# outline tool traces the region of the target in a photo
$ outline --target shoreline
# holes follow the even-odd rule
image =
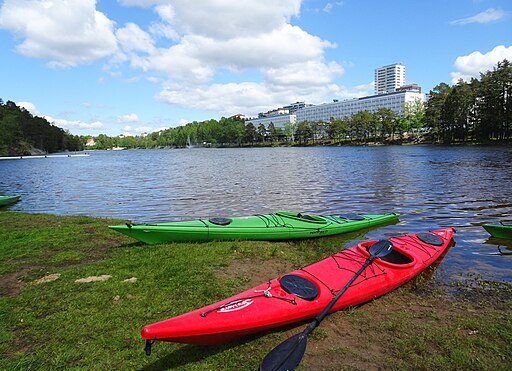
[[[128,147],[123,147],[124,150],[151,149],[197,149],[210,148],[214,149],[223,148],[263,148],[286,147],[294,147],[298,148],[305,147],[362,147],[399,146],[420,146],[469,147],[473,146],[494,147],[512,146],[512,140],[498,140],[490,142],[476,142],[469,141],[465,142],[447,143],[437,142],[429,140],[404,140],[382,141],[369,141],[365,142],[357,141],[323,141],[319,140],[308,143],[270,142],[246,144],[210,144],[206,146],[180,147],[136,147],[132,148]],[[0,160],[17,159],[64,157],[84,157],[89,156],[88,152],[109,150],[112,148],[89,148],[81,151],[73,151],[73,154],[61,154],[63,152],[54,152],[59,154],[42,154],[38,151],[31,154],[12,154],[9,156],[0,156]],[[75,154],[75,152],[87,152],[82,153]]]

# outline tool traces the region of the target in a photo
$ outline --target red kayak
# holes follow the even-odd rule
[[[332,255],[322,260],[294,271],[219,302],[166,320],[145,326],[140,334],[146,341],[146,353],[150,353],[152,341],[162,341],[204,345],[223,343],[253,333],[308,319],[314,318],[333,298],[363,265],[369,256],[368,248],[379,241],[374,240],[362,243]],[[374,259],[353,282],[332,308],[330,312],[366,302],[387,293],[409,281],[437,260],[452,242],[453,227],[429,232],[389,238],[393,248],[390,253],[383,257]]]

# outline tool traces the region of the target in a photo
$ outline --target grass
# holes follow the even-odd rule
[[[2,369],[159,369],[208,370],[256,369],[266,353],[286,337],[303,328],[282,329],[252,336],[224,345],[205,347],[156,342],[151,357],[145,357],[140,332],[143,325],[174,316],[222,299],[284,272],[282,266],[298,267],[313,262],[335,251],[349,239],[363,238],[362,234],[289,243],[243,242],[188,243],[147,246],[108,229],[107,225],[123,221],[88,218],[2,212],[0,218],[0,362]],[[466,287],[462,296],[448,296],[438,290],[425,291],[407,286],[368,304],[329,316],[312,335],[302,369],[362,369],[369,368],[404,369],[506,369],[512,362],[512,341],[511,290],[509,285],[481,285],[476,288]],[[105,282],[74,283],[79,278],[102,275],[113,276]],[[58,279],[37,285],[33,281],[50,274],[61,274]],[[254,277],[255,261],[259,274],[264,278]],[[490,291],[496,299],[487,304]],[[475,293],[478,300],[471,296],[472,290],[481,290]],[[136,281],[124,281],[134,277]]]

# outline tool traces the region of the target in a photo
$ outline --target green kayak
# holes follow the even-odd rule
[[[280,211],[270,214],[241,217],[201,219],[186,221],[171,222],[152,224],[132,224],[109,226],[109,228],[149,244],[183,241],[243,240],[281,240],[311,238],[332,235],[354,231],[384,223],[398,221],[399,215],[395,213],[385,214],[363,214],[333,215],[323,216]]]
[[[0,206],[8,205],[16,202],[20,199],[20,195],[14,195],[12,196],[0,196]]]
[[[496,224],[484,224],[483,227],[491,236],[498,238],[508,239],[512,239],[512,225]]]

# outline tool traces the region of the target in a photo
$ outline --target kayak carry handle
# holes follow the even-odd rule
[[[144,351],[145,351],[146,356],[150,356],[151,354],[152,344],[157,340],[146,340]]]

